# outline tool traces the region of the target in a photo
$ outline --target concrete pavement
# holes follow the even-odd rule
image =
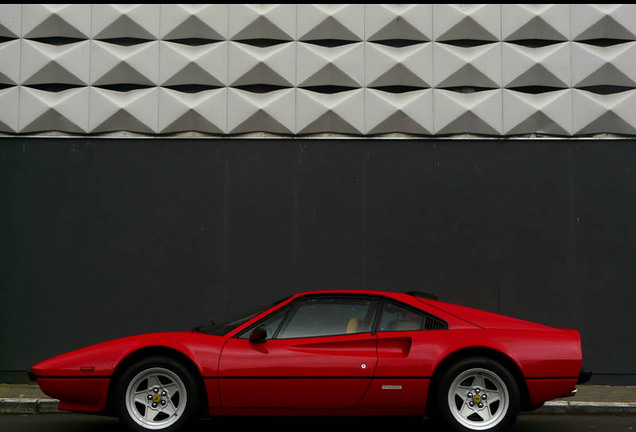
[[[546,402],[544,406],[536,411],[537,414],[601,414],[605,415],[610,414],[629,414],[636,415],[636,386],[615,386],[593,385],[579,385],[577,394],[572,397],[557,399],[552,401]]]
[[[49,397],[42,392],[37,384],[0,384],[0,414],[30,414],[58,412],[57,406],[58,401]]]
[[[448,432],[447,428],[427,418],[409,417],[357,417],[353,418],[343,417],[313,417],[309,418],[297,417],[240,417],[232,416],[200,419],[189,425],[186,431],[190,432],[274,430],[278,432],[297,432],[309,429],[335,431],[366,430],[373,431],[391,430],[437,432]],[[13,432],[128,432],[127,428],[116,418],[84,414],[69,413],[65,414],[19,415],[0,415],[0,431]],[[508,432],[631,432],[636,429],[636,416],[614,415],[521,415]]]
[[[564,398],[548,402],[541,408],[531,413],[535,414],[627,414],[636,415],[636,386],[613,386],[591,385],[579,385],[576,397]],[[0,384],[0,414],[31,414],[61,412],[56,409],[58,401],[47,396],[34,384]]]

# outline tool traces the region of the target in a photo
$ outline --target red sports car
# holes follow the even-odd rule
[[[308,292],[294,295],[258,313],[219,326],[211,322],[183,332],[145,334],[110,341],[67,353],[36,364],[29,373],[45,393],[60,400],[59,409],[118,415],[123,423],[137,431],[174,431],[200,415],[428,415],[459,431],[500,431],[512,425],[519,411],[533,409],[552,399],[573,394],[577,384],[588,380],[592,372],[583,371],[580,338],[577,330],[550,327],[443,302],[425,294],[340,290]]]

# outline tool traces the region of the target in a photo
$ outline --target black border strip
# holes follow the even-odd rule
[[[526,380],[552,380],[561,379],[559,380],[570,379],[576,380],[578,379],[578,375],[577,377],[525,377]]]
[[[274,379],[284,380],[299,379],[333,379],[363,379],[367,380],[371,379],[375,380],[384,379],[404,379],[408,380],[413,379],[432,379],[431,376],[352,376],[268,376],[264,377],[254,376],[202,376],[202,379],[255,379],[259,380]],[[109,379],[113,376],[96,375],[94,376],[34,376],[35,379]],[[524,377],[525,380],[549,380],[578,379],[578,377],[566,376],[560,376],[558,377]]]
[[[228,379],[235,379],[239,380],[248,379],[260,380],[275,379],[283,380],[302,379],[311,379],[315,380],[326,379],[360,379],[369,380],[388,379],[392,380],[403,379],[429,379],[433,378],[429,376],[415,377],[393,377],[389,376],[385,377],[363,376],[268,376],[264,377],[248,376],[224,376],[220,377],[216,376],[203,376],[202,379],[217,379],[221,380]]]
[[[35,374],[34,379],[109,379],[113,376],[94,375],[96,376],[44,376],[36,375]]]

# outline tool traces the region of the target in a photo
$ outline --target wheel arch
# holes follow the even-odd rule
[[[108,390],[106,412],[111,414],[114,413],[114,398],[115,390],[118,381],[125,370],[138,361],[146,357],[159,356],[167,357],[177,361],[184,365],[189,371],[195,379],[200,400],[200,407],[199,408],[201,413],[208,414],[208,410],[207,394],[204,382],[200,371],[192,359],[185,354],[173,348],[162,346],[151,346],[139,349],[130,353],[120,361],[111,377]]]
[[[434,399],[433,394],[440,378],[446,369],[456,362],[469,357],[485,357],[499,362],[510,371],[514,378],[519,390],[520,396],[520,406],[521,410],[526,410],[531,409],[529,391],[526,382],[519,366],[513,359],[504,353],[493,348],[476,346],[478,347],[468,347],[460,349],[451,353],[442,359],[435,369],[429,387],[427,397],[427,413],[430,408],[434,409]]]

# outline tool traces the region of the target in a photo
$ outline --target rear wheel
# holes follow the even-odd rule
[[[501,364],[489,358],[481,357],[473,357],[459,361],[446,370],[440,378],[435,394],[437,411],[439,419],[455,430],[460,432],[475,431],[499,432],[505,430],[513,424],[518,414],[520,399],[518,387],[512,374]]]
[[[141,360],[134,364],[125,371],[117,382],[115,392],[115,406],[120,420],[129,428],[136,431],[157,431],[172,432],[178,430],[194,418],[197,412],[198,398],[196,381],[188,369],[179,362],[167,357],[152,357]]]

